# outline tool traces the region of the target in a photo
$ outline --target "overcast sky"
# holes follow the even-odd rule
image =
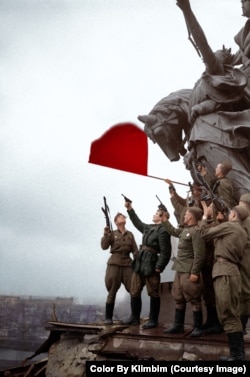
[[[121,192],[131,198],[135,209],[144,222],[150,223],[158,204],[156,193],[172,212],[167,185],[162,181],[95,165],[88,163],[91,142],[98,138],[113,125],[122,122],[132,122],[143,128],[142,124],[136,119],[138,115],[147,114],[158,101],[173,91],[184,88],[191,88],[204,69],[203,64],[189,41],[182,13],[173,0],[0,0],[1,68],[0,94],[1,98],[0,155],[1,162],[0,179],[1,216],[0,223],[0,294],[73,296],[80,302],[106,301],[104,278],[109,251],[101,251],[100,242],[105,222],[101,209],[103,196],[107,197],[113,218],[118,211],[125,212]],[[239,0],[192,0],[192,7],[206,34],[211,47],[216,50],[224,44],[235,52],[234,36],[246,21],[241,15],[241,5]],[[159,148],[149,140],[149,174],[187,183],[191,177],[182,162],[171,163]],[[133,231],[139,245],[141,237],[128,219],[127,228]],[[163,282],[172,279],[171,264],[162,277]],[[186,197],[186,187],[177,185],[177,191]],[[171,214],[171,221],[176,225],[175,218]]]

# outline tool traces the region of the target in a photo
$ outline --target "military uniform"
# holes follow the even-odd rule
[[[175,211],[174,212],[176,219],[179,225],[183,225],[184,220],[184,216],[186,212],[189,207],[194,206],[202,209],[200,202],[200,199],[193,195],[190,196],[185,199],[180,196],[176,191],[173,196],[172,194],[170,199],[172,204]],[[195,188],[194,184],[192,188]]]
[[[216,194],[223,199],[228,208],[233,208],[236,204],[237,206],[237,200],[236,202],[234,188],[230,179],[226,177],[222,177],[215,180],[214,186],[218,181],[219,183],[218,187],[215,191]]]
[[[226,177],[214,178],[209,174],[205,174],[204,177],[205,181],[209,184],[212,190],[217,195],[222,199],[226,206],[230,209],[237,205],[237,201],[235,197],[235,192],[234,187],[230,179]],[[215,190],[213,189],[217,186]]]
[[[135,273],[140,276],[135,277],[133,273],[131,288],[131,295],[134,297],[138,296],[141,292],[144,285],[146,284],[149,296],[159,297],[160,279],[160,274],[155,272],[155,269],[159,269],[162,273],[170,259],[171,253],[171,247],[170,236],[162,225],[163,224],[146,224],[141,221],[133,209],[127,212],[133,224],[143,235],[142,238],[142,245],[140,245],[138,256],[134,259],[132,267]]]
[[[140,316],[142,303],[141,300],[141,293],[144,286],[146,285],[148,295],[150,296],[150,306],[149,321],[142,326],[145,328],[150,328],[158,326],[158,318],[160,310],[160,273],[155,271],[156,270],[163,271],[170,260],[171,254],[171,247],[170,236],[162,225],[163,224],[146,224],[141,221],[132,207],[128,212],[130,219],[135,227],[143,234],[142,239],[142,245],[140,245],[139,252],[133,263],[132,268],[133,270],[131,282],[131,310],[132,314],[128,324],[136,325],[140,323]]]
[[[215,262],[213,267],[212,276],[214,280],[214,285],[216,301],[216,306],[219,320],[224,330],[228,337],[230,349],[230,357],[222,357],[221,360],[233,360],[237,359],[241,360],[245,360],[244,344],[242,326],[240,314],[241,277],[239,268],[243,257],[244,250],[247,240],[247,235],[242,226],[240,221],[228,221],[208,229],[203,225],[201,232],[205,240],[215,239]],[[247,213],[246,209],[243,208]]]
[[[178,228],[174,228],[168,221],[163,223],[169,233],[174,236],[179,238],[178,249],[178,254],[173,264],[172,269],[176,271],[173,287],[173,296],[176,302],[176,308],[183,309],[185,308],[187,302],[190,302],[195,311],[201,310],[202,282],[200,278],[198,282],[191,282],[189,279],[190,274],[200,275],[200,274],[205,262],[205,244],[197,230],[198,229],[197,225],[185,226]]]
[[[215,250],[214,254],[215,258],[215,262],[213,267],[212,276],[214,280],[214,285],[215,289],[217,310],[220,321],[226,333],[242,331],[242,328],[239,316],[237,314],[239,311],[239,303],[241,288],[241,280],[239,267],[243,256],[244,247],[245,247],[247,239],[247,235],[240,222],[236,221],[233,222],[229,221],[208,229],[202,228],[201,232],[205,240],[215,239]]]
[[[105,282],[106,288],[108,292],[106,303],[106,316],[112,319],[116,295],[122,283],[128,292],[130,292],[131,279],[132,273],[131,265],[132,261],[130,254],[131,252],[134,256],[137,253],[138,249],[133,233],[127,230],[123,233],[117,229],[109,233],[105,233],[101,239],[101,248],[106,251],[110,246],[110,251],[111,255],[107,262],[107,266],[105,276]]]
[[[176,271],[173,284],[172,293],[175,300],[175,312],[174,325],[169,329],[164,330],[165,333],[184,333],[184,322],[185,318],[186,304],[190,302],[193,310],[194,328],[191,334],[192,337],[197,337],[201,335],[201,329],[203,321],[202,310],[202,294],[203,286],[200,274],[205,262],[205,244],[199,233],[197,225],[188,225],[177,228],[174,228],[169,221],[163,222],[163,224],[169,233],[174,236],[179,238],[178,249],[178,254],[171,269]],[[196,282],[190,280],[190,274],[199,276]],[[199,211],[198,207],[196,210]]]
[[[243,330],[245,334],[246,332],[246,327],[248,320],[249,315],[250,317],[250,217],[247,217],[242,223],[242,225],[245,230],[247,234],[247,241],[246,246],[244,250],[243,255],[240,266],[240,272],[242,284],[241,287],[240,304],[241,322],[242,320]]]
[[[202,269],[203,291],[203,297],[206,307],[206,321],[203,326],[206,333],[219,333],[223,331],[219,323],[216,310],[215,296],[212,278],[213,257],[214,249],[214,245],[213,241],[205,242],[205,251],[206,259],[204,265]],[[175,191],[175,194],[171,196],[171,202],[175,210],[174,213],[179,225],[183,225],[184,221],[184,216],[186,211],[189,207],[189,200],[181,198]],[[192,195],[190,199],[192,205],[200,209],[200,201]],[[208,178],[210,175],[208,172]]]
[[[175,192],[175,193],[170,199],[174,209],[174,214],[178,223],[178,224],[183,225],[183,220],[186,210],[188,206],[187,199],[185,199],[181,197]]]

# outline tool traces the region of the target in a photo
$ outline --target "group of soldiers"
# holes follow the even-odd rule
[[[150,224],[142,223],[132,206],[132,202],[125,197],[125,206],[128,215],[135,228],[142,233],[142,243],[138,248],[133,233],[126,229],[126,216],[120,212],[115,216],[114,221],[117,229],[113,230],[106,226],[101,241],[102,250],[110,249],[111,255],[107,263],[105,282],[108,293],[106,304],[105,324],[112,324],[116,295],[122,283],[130,294],[131,302],[131,316],[124,324],[131,325],[140,325],[140,317],[142,305],[141,294],[145,285],[150,299],[149,319],[141,327],[145,329],[157,327],[161,301],[160,292],[160,275],[170,261],[171,255],[171,236],[178,238],[178,251],[171,268],[175,271],[172,293],[175,303],[175,312],[173,326],[162,330],[167,334],[179,334],[184,332],[186,305],[190,303],[193,314],[193,329],[189,336],[198,338],[204,334],[216,334],[225,332],[228,337],[230,356],[221,356],[220,360],[245,360],[244,336],[250,311],[250,193],[242,194],[238,203],[235,199],[233,184],[227,176],[232,167],[229,161],[223,161],[217,165],[213,176],[209,174],[204,166],[197,167],[205,185],[194,183],[190,186],[190,193],[187,198],[181,198],[170,179],[164,180],[169,186],[170,198],[179,227],[174,227],[169,220],[169,213],[164,204],[160,204]],[[206,322],[203,321],[202,301],[206,309]]]

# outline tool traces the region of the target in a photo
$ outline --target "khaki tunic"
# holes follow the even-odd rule
[[[127,230],[122,234],[119,230],[115,230],[105,235],[101,238],[101,248],[106,251],[110,246],[110,251],[111,255],[107,263],[122,266],[131,266],[132,260],[130,257],[130,253],[135,254],[138,250],[137,244],[136,244],[133,233]]]
[[[202,209],[200,203],[200,201],[191,196],[190,197],[185,199],[180,196],[176,193],[175,194],[171,199],[170,199],[175,211],[174,212],[176,218],[179,225],[184,225],[184,217],[186,212],[189,208],[191,206],[197,207]],[[192,205],[189,205],[189,201],[193,201]]]
[[[189,280],[190,274],[200,275],[205,262],[205,243],[200,234],[196,225],[180,227],[181,228],[174,228],[169,221],[163,222],[163,224],[171,235],[179,238],[178,249],[178,254],[171,269],[176,271],[173,285],[172,294],[175,300],[177,309],[184,309],[187,302],[191,303],[193,311],[200,311],[202,308],[201,301],[202,299],[203,285],[200,277],[197,282],[192,282]]]
[[[219,184],[215,192],[223,201],[228,208],[231,209],[238,204],[235,197],[235,190],[233,185],[230,179],[226,177],[216,178],[209,174],[206,174],[204,177],[205,181],[209,184],[212,189],[216,183],[219,182]]]
[[[205,224],[201,225],[201,234],[205,240],[215,239],[215,249],[214,254],[215,258],[215,263],[213,269],[213,278],[222,275],[229,275],[240,274],[239,270],[239,266],[241,261],[243,257],[243,252],[246,245],[247,240],[247,236],[246,232],[239,221],[228,221],[213,227],[207,228]],[[222,262],[216,261],[220,256],[226,260]]]
[[[250,316],[250,217],[249,217],[243,221],[242,225],[245,230],[247,234],[247,243],[243,253],[243,256],[241,261],[240,270],[241,278],[242,282],[241,293],[240,302],[241,314]]]
[[[183,225],[183,222],[184,216],[188,206],[187,201],[187,199],[182,199],[184,198],[180,197],[176,192],[172,198],[170,199],[175,211],[174,212],[176,218],[178,222],[178,224]]]
[[[107,266],[105,276],[105,283],[108,293],[107,297],[106,302],[110,304],[115,302],[117,292],[122,284],[123,284],[126,290],[130,293],[131,284],[132,270],[131,266],[132,260],[130,256],[131,252],[134,256],[138,250],[137,245],[135,241],[133,233],[127,230],[123,233],[117,229],[109,233],[104,235],[101,239],[101,247],[104,251],[110,248],[111,257],[108,259]]]
[[[169,221],[163,223],[169,234],[179,238],[178,249],[178,254],[176,259],[172,267],[173,270],[181,272],[187,272],[191,274],[200,274],[205,262],[205,243],[200,234],[199,229],[197,225],[186,226],[178,228],[174,228]]]
[[[242,331],[242,327],[240,319],[240,303],[241,279],[239,267],[242,259],[244,250],[247,240],[247,235],[240,222],[239,221],[231,222],[226,222],[208,229],[203,223],[201,232],[205,240],[215,239],[215,252],[214,250],[215,261],[212,272],[212,276],[214,280],[214,285],[218,318],[226,333],[229,333]]]

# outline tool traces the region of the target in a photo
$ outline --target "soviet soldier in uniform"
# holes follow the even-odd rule
[[[186,305],[189,301],[192,305],[194,324],[194,328],[190,335],[192,337],[198,337],[202,335],[202,326],[203,322],[202,307],[202,298],[203,286],[201,276],[201,272],[205,262],[205,244],[198,230],[198,223],[201,219],[203,214],[202,210],[196,207],[191,207],[186,210],[184,218],[184,225],[178,228],[174,228],[168,220],[163,222],[163,224],[168,232],[172,235],[179,238],[178,249],[178,254],[171,269],[176,270],[172,289],[172,293],[175,300],[175,315],[173,327],[164,330],[164,333],[173,334],[184,333],[184,323],[185,317]]]
[[[153,217],[153,224],[146,224],[140,220],[132,207],[131,202],[124,201],[130,219],[135,227],[143,234],[142,239],[142,243],[139,248],[139,252],[133,263],[133,271],[131,283],[131,317],[127,324],[136,325],[140,325],[140,316],[142,304],[141,295],[143,288],[146,285],[148,295],[150,296],[150,308],[149,319],[143,326],[144,329],[150,329],[158,326],[158,318],[160,310],[160,273],[164,270],[170,259],[171,255],[171,247],[170,236],[162,225],[163,215],[169,218],[169,214],[166,208],[163,204],[159,205],[158,209]]]
[[[214,288],[213,287],[212,275],[213,257],[214,246],[213,241],[206,241],[205,244],[205,253],[206,257],[203,269],[202,268],[203,290],[203,299],[205,304],[206,312],[206,320],[203,324],[202,328],[204,334],[221,333],[223,330],[219,322],[216,309]],[[170,199],[175,211],[174,213],[179,225],[182,226],[184,225],[184,218],[186,211],[189,207],[194,206],[202,209],[201,198],[203,194],[203,190],[201,186],[196,183],[190,184],[191,192],[191,196],[185,199],[179,196],[176,191],[174,186],[169,179],[165,179],[165,182],[169,184]],[[203,167],[203,163],[199,162],[197,168],[198,172]]]
[[[115,303],[116,295],[122,283],[128,292],[130,292],[130,288],[132,271],[131,266],[132,260],[130,256],[130,252],[134,257],[138,251],[138,248],[133,233],[125,229],[126,221],[126,216],[118,212],[114,219],[114,222],[118,229],[111,231],[107,225],[104,229],[104,234],[101,240],[101,247],[104,251],[110,248],[111,257],[108,259],[105,277],[105,283],[108,293],[106,303],[105,324],[110,325],[114,322],[112,320]]]
[[[169,186],[170,200],[173,206],[174,210],[174,214],[179,225],[183,225],[184,219],[185,214],[188,207],[194,206],[202,209],[202,207],[200,203],[201,199],[202,191],[202,187],[196,183],[194,181],[191,185],[191,183],[189,183],[190,187],[190,195],[186,198],[181,197],[176,191],[176,190],[173,184],[170,179],[165,179],[165,181]]]
[[[232,182],[227,176],[227,175],[230,171],[232,169],[232,165],[230,161],[225,161],[218,163],[215,169],[215,177],[209,181],[207,177],[209,175],[204,167],[202,169],[200,173],[204,176],[204,178],[211,187],[212,191],[220,197],[222,198],[226,206],[230,209],[236,205],[237,205],[237,201],[235,198],[234,187]]]
[[[215,250],[214,252],[215,262],[213,266],[212,277],[213,277],[217,311],[219,320],[224,330],[228,337],[230,352],[230,356],[221,356],[220,360],[245,360],[244,343],[242,325],[240,318],[240,305],[241,283],[241,277],[239,268],[247,241],[247,234],[243,227],[241,222],[248,217],[248,211],[242,206],[239,205],[232,208],[227,221],[213,227],[209,227],[205,224],[200,224],[201,228],[201,234],[205,240],[209,240],[213,239],[215,242]],[[204,204],[204,218],[213,216],[212,206],[206,207]]]
[[[247,243],[243,253],[243,257],[241,261],[240,271],[242,283],[240,301],[240,307],[241,319],[243,330],[243,334],[246,335],[246,327],[250,313],[250,192],[245,194],[241,195],[240,199],[239,204],[243,206],[248,210],[249,216],[242,222],[242,226],[245,230],[247,234]]]

